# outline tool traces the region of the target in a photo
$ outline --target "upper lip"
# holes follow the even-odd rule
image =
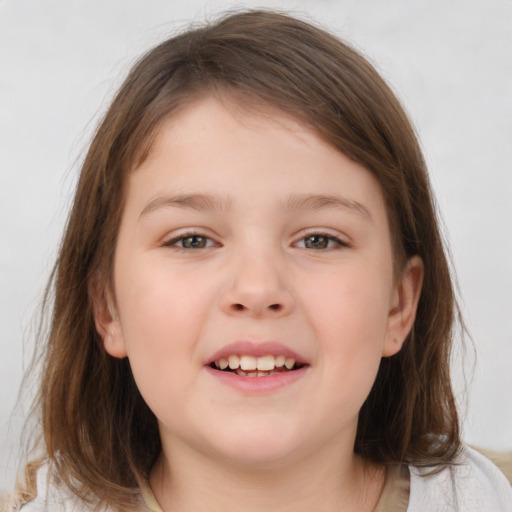
[[[277,356],[282,355],[288,358],[293,358],[299,364],[308,364],[304,357],[288,347],[278,342],[270,341],[261,341],[257,342],[247,341],[237,341],[221,348],[208,358],[208,360],[204,364],[209,365],[221,359],[226,359],[231,355],[246,355],[256,357],[261,357],[269,355]]]

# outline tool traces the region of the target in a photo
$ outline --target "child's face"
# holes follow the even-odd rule
[[[159,421],[164,451],[184,448],[222,460],[255,465],[291,461],[319,450],[353,446],[359,410],[373,384],[381,357],[397,353],[413,319],[404,316],[403,305],[415,288],[394,279],[389,228],[381,189],[372,174],[323,142],[313,131],[276,111],[260,116],[225,107],[208,97],[189,106],[164,124],[147,160],[131,174],[115,257],[114,274],[116,316],[96,314],[107,352],[117,357],[128,356],[139,390]],[[273,368],[285,359],[295,358],[299,370],[245,371],[246,375],[215,369],[215,362],[222,364],[231,356],[243,356],[242,368],[259,360],[260,368]]]

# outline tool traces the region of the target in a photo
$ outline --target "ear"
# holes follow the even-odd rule
[[[107,353],[116,358],[123,358],[127,356],[125,344],[119,319],[112,301],[110,291],[105,288],[103,283],[97,278],[90,281],[89,286],[89,296],[91,301],[96,329],[103,341],[103,345]]]
[[[387,330],[382,355],[384,357],[388,357],[394,355],[399,352],[413,326],[423,283],[424,267],[423,262],[419,256],[415,256],[409,259],[401,276],[394,289],[391,307],[389,313]]]

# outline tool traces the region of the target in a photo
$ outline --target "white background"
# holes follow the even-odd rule
[[[189,22],[202,21],[232,6],[263,6],[286,9],[319,22],[362,49],[391,84],[409,111],[421,138],[441,208],[464,303],[464,311],[476,348],[476,365],[461,401],[468,404],[464,422],[465,440],[483,447],[512,451],[512,2],[508,0],[351,0],[270,1],[237,3],[219,0],[120,0],[0,0],[0,488],[11,484],[23,411],[11,417],[23,370],[31,351],[23,355],[23,345],[31,339],[30,327],[52,265],[80,161],[97,120],[131,64],[139,54]],[[454,371],[461,376],[461,363],[458,359]]]

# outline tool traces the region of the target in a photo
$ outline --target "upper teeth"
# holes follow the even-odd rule
[[[237,356],[239,355],[231,355],[227,358],[222,358],[216,361],[215,362],[215,366],[220,369],[223,370],[229,367],[232,370],[240,369],[246,371],[254,370],[265,371],[271,371],[277,368],[285,367],[289,370],[293,368],[295,364],[295,359],[286,357],[282,355],[275,356],[271,355],[268,355],[260,357],[255,357],[247,355]]]

